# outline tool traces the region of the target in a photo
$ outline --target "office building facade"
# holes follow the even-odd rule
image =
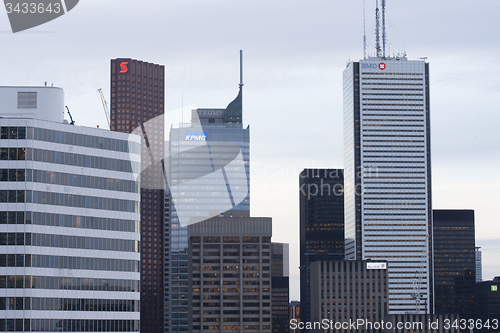
[[[164,66],[126,58],[111,59],[111,92],[110,115],[110,130],[125,133],[138,133],[142,138],[142,163],[140,167],[141,187],[141,331],[163,333],[164,327],[165,306],[164,301],[164,205],[165,197],[163,172],[161,172],[161,162],[164,152],[164,121],[162,117],[164,113]]]
[[[434,286],[435,314],[458,314],[461,318],[470,319],[475,317],[475,302],[474,298],[476,281],[475,240],[474,210],[433,210],[433,224],[434,236],[433,240],[434,256]]]
[[[272,225],[271,218],[249,217],[248,212],[226,212],[220,217],[216,217],[188,226],[189,244],[189,312],[189,332],[205,332],[209,331],[226,332],[271,332],[271,247]]]
[[[271,245],[271,295],[272,317],[272,329],[273,333],[289,333],[289,244],[272,242]]]
[[[358,260],[340,260],[338,261],[317,261],[311,264],[311,322],[321,322],[326,319],[330,323],[348,323],[354,321],[362,320],[365,322],[355,328],[330,326],[325,330],[321,328],[311,330],[311,332],[336,332],[340,331],[357,333],[380,332],[380,328],[372,324],[382,322],[387,311],[387,266],[385,262],[373,262]]]
[[[120,332],[138,332],[140,316],[139,292],[140,238],[139,190],[133,170],[140,164],[140,137],[100,129],[75,126],[63,122],[64,106],[64,91],[54,87],[0,87],[0,116],[1,135],[0,180],[0,296],[0,331],[36,332],[41,331]]]
[[[301,318],[304,322],[310,320],[310,264],[319,260],[344,260],[344,177],[342,169],[304,169],[299,176],[300,218],[300,272]]]
[[[432,253],[431,249],[432,231],[429,90],[429,65],[423,60],[409,60],[404,56],[385,58],[373,57],[350,63],[343,73],[344,95],[344,146],[345,180],[345,247],[346,259],[383,260],[388,261],[389,291],[389,313],[432,313]]]

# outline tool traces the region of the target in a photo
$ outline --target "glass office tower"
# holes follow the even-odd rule
[[[433,244],[434,252],[435,314],[458,314],[462,318],[470,319],[475,317],[475,310],[476,260],[474,210],[433,210],[433,220],[434,240]]]
[[[379,260],[388,261],[389,295],[389,313],[432,313],[432,253],[431,249],[432,231],[429,93],[429,65],[423,60],[409,60],[403,57],[373,57],[350,63],[343,73],[344,95],[344,152],[345,174],[345,243],[346,259]]]
[[[169,332],[183,332],[188,330],[188,241],[187,226],[221,214],[227,211],[250,211],[249,174],[249,127],[243,129],[242,118],[242,99],[241,90],[237,98],[224,109],[193,109],[191,122],[170,129],[168,140],[168,152],[165,163],[170,196],[167,203],[171,221],[166,221],[169,225],[170,237],[165,246],[166,253],[165,257],[169,256],[169,268],[165,267],[165,301],[168,305],[169,313],[165,314],[166,321],[165,330]]]

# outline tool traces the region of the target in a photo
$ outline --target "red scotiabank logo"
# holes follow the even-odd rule
[[[381,64],[380,62],[378,66],[380,70],[385,70],[386,66],[386,64],[382,62]]]
[[[128,62],[122,62],[120,65],[121,70],[120,71],[119,73],[124,73],[128,71],[128,67],[127,66]]]

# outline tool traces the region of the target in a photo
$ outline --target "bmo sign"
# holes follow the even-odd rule
[[[376,63],[363,63],[361,67],[363,69],[377,69],[377,68],[381,70],[385,70],[386,68],[386,64],[382,62],[377,65]]]

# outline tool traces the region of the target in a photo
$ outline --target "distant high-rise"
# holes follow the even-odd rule
[[[289,333],[289,244],[285,243],[279,243],[273,242],[271,245],[271,294],[272,316],[272,333]]]
[[[350,63],[344,71],[344,152],[345,174],[345,233],[346,259],[381,260],[388,262],[389,295],[389,313],[431,313],[432,275],[431,245],[432,232],[429,90],[429,67],[425,60],[409,60],[403,57],[373,57]]]
[[[476,247],[475,249],[476,275],[476,282],[482,282],[482,251],[479,249],[482,247]]]
[[[136,132],[143,136],[141,176],[141,331],[151,333],[164,333],[164,203],[165,199],[163,174],[157,172],[162,162],[150,163],[155,158],[160,159],[164,151],[164,119],[158,116],[164,115],[164,66],[126,58],[111,59],[111,81],[110,130],[127,133]]]
[[[475,304],[474,299],[476,278],[474,211],[470,210],[433,210],[433,228],[434,236],[433,240],[434,256],[434,286],[435,314],[458,314],[462,318],[470,319],[475,317]]]
[[[310,264],[319,260],[344,260],[344,196],[343,191],[344,177],[342,169],[304,169],[299,175],[300,221],[300,291],[301,299],[300,306],[301,320],[305,322],[310,321]]]

